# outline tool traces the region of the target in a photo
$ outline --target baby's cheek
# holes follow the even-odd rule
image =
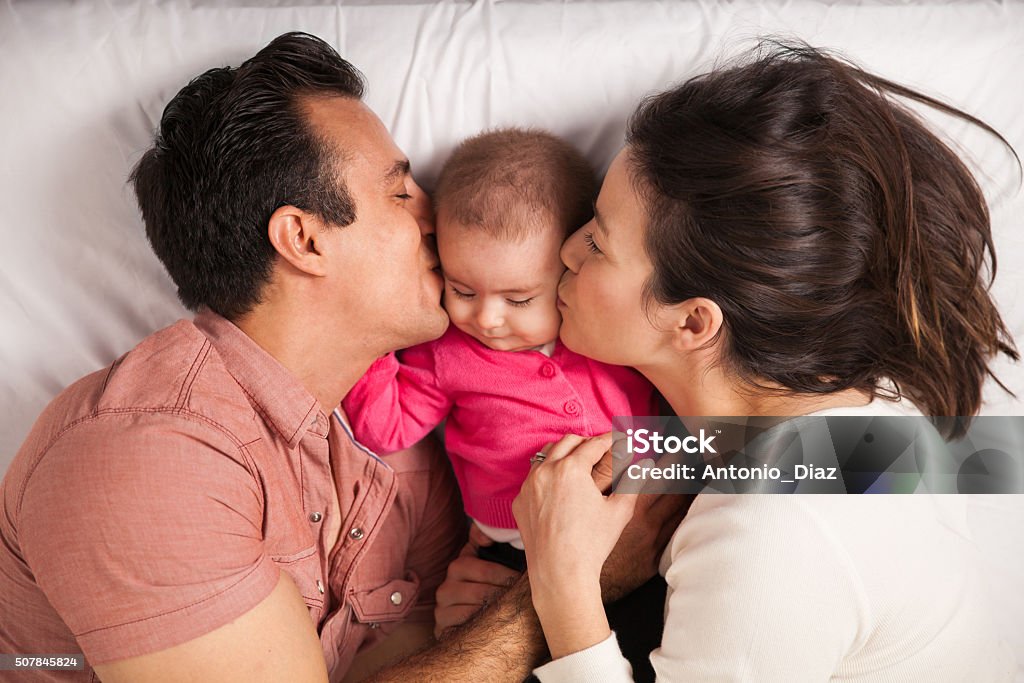
[[[545,343],[556,338],[561,322],[561,317],[556,307],[552,306],[538,312],[535,324],[534,335],[539,338],[539,343]]]
[[[463,322],[465,318],[465,305],[449,293],[446,289],[442,297],[442,304],[446,310],[451,321],[455,323]]]

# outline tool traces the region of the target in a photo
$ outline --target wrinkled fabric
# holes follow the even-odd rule
[[[434,592],[465,535],[456,484],[440,449],[428,442],[391,456],[386,464],[353,441],[339,411],[329,416],[296,378],[232,323],[208,311],[151,335],[107,369],[77,381],[47,407],[0,485],[0,653],[84,653],[90,666],[155,652],[193,639],[231,622],[268,596],[283,570],[300,591],[320,638],[332,681],[343,676],[357,651],[377,643],[403,620],[433,621]],[[90,680],[91,669],[52,673],[60,680]]]

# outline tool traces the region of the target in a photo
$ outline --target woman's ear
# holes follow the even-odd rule
[[[667,307],[664,313],[668,317],[667,321],[672,339],[672,346],[678,351],[688,352],[699,349],[713,341],[723,325],[723,315],[719,305],[710,299],[698,297],[687,300],[679,304]]]
[[[327,265],[324,250],[326,243],[324,239],[325,223],[314,215],[290,205],[284,205],[273,212],[268,223],[268,237],[278,255],[296,269],[313,276],[323,276],[327,274]]]

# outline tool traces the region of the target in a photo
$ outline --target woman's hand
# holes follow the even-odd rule
[[[625,494],[603,495],[591,472],[612,445],[611,434],[588,439],[575,435],[569,435],[545,449],[546,459],[534,465],[512,507],[525,546],[533,601],[554,659],[603,641],[610,633],[603,608],[600,580],[602,567],[633,514],[637,496]]]
[[[434,635],[439,641],[448,630],[467,621],[500,592],[506,588],[521,574],[500,564],[477,558],[477,549],[494,543],[473,523],[470,528],[468,542],[448,567],[446,579],[436,591],[435,624]]]

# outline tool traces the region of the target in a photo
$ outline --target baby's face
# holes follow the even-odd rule
[[[444,302],[452,324],[490,348],[502,351],[520,351],[545,344],[557,338],[561,319],[557,307],[557,287],[564,268],[559,256],[562,231],[553,225],[518,242],[498,239],[473,226],[467,227],[446,219],[443,214],[438,217],[437,243],[445,281]]]

